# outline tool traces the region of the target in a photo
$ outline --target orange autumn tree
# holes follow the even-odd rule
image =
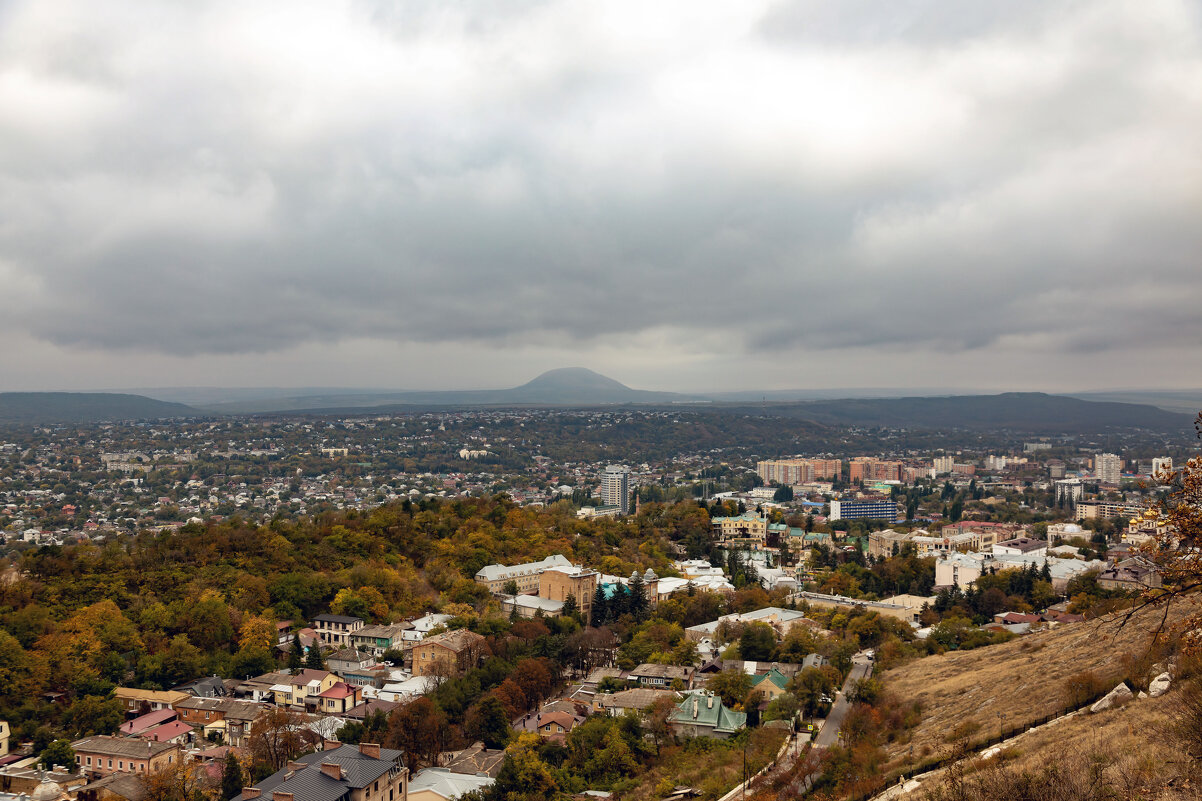
[[[1137,609],[1162,608],[1165,616],[1158,630],[1160,634],[1181,633],[1181,646],[1188,651],[1202,650],[1202,611],[1193,611],[1170,629],[1166,625],[1169,607],[1173,602],[1197,595],[1202,588],[1202,457],[1189,458],[1181,470],[1156,477],[1164,483],[1172,485],[1173,489],[1158,522],[1155,535],[1141,547],[1142,554],[1155,564],[1161,574],[1161,586],[1144,588]],[[1202,439],[1202,412],[1194,422],[1198,435]]]

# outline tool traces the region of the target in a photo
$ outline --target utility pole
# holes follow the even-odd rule
[[[747,773],[746,750],[747,744],[745,739],[743,746],[743,774],[742,797],[744,799],[746,798],[747,780],[748,780]]]

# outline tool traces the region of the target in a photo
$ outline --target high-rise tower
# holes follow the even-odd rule
[[[628,514],[630,489],[629,480],[630,470],[624,465],[610,465],[605,470],[602,476],[601,487],[601,497],[604,504],[608,506],[618,506],[621,514]]]

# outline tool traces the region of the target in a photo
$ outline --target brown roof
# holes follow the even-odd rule
[[[694,668],[674,665],[664,665],[652,663],[646,663],[638,666],[630,672],[631,677],[644,677],[680,678],[686,680],[694,673]]]
[[[599,694],[596,698],[598,704],[603,708],[644,710],[660,698],[667,698],[674,701],[679,697],[674,691],[645,688],[632,689],[610,694]]]
[[[188,698],[174,705],[176,710],[184,709],[193,710],[223,712],[226,719],[239,720],[254,720],[269,709],[268,705],[258,702],[225,698]]]
[[[103,789],[113,795],[132,801],[142,801],[147,795],[146,787],[141,778],[133,774],[117,772],[77,788],[77,792],[92,791]]]
[[[418,644],[419,646],[432,645],[443,647],[458,653],[483,643],[485,638],[480,635],[465,629],[459,629],[428,637]]]
[[[503,749],[486,749],[481,742],[477,742],[468,748],[457,752],[449,752],[443,755],[445,759],[443,766],[452,772],[464,774],[483,774],[496,778],[500,771],[504,761],[505,753]]]
[[[75,753],[101,754],[107,756],[146,759],[174,750],[178,750],[179,746],[173,743],[155,742],[149,740],[121,738],[101,735],[81,739],[70,744]]]

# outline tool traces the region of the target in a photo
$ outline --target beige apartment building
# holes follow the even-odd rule
[[[569,594],[575,597],[582,616],[586,622],[590,620],[592,602],[599,579],[599,575],[596,571],[577,566],[556,567],[545,570],[540,576],[539,589],[538,593],[539,597],[554,601],[565,601]]]
[[[842,472],[842,462],[837,459],[779,459],[777,460],[764,460],[757,463],[757,474],[767,483],[777,482],[783,485],[796,485],[824,479],[838,479]]]

